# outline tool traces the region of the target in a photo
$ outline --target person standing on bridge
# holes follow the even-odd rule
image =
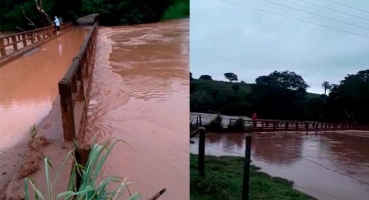
[[[252,116],[253,127],[256,128],[257,122],[257,115],[255,112]]]
[[[57,17],[56,15],[55,17],[54,23],[56,30],[56,34],[58,35],[60,31],[60,23],[58,18]]]

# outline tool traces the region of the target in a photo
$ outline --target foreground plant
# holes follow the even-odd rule
[[[30,127],[30,129],[31,141],[33,141],[36,136],[38,132],[38,131],[35,124],[34,125]]]
[[[93,200],[116,200],[122,195],[130,183],[125,181],[126,179],[120,177],[110,176],[103,180],[98,185],[96,182],[98,176],[101,172],[102,167],[111,151],[117,142],[126,142],[123,140],[117,140],[111,144],[112,140],[109,140],[102,144],[94,144],[89,155],[86,166],[79,164],[73,151],[70,151],[65,158],[59,168],[53,181],[52,182],[49,176],[49,168],[54,169],[49,159],[44,157],[45,170],[47,187],[47,194],[42,194],[39,189],[35,186],[35,182],[29,178],[24,178],[25,200],[31,199],[30,198],[28,193],[29,185],[33,188],[35,199],[49,200],[60,199],[59,198],[80,200],[84,199]],[[68,190],[59,194],[54,194],[54,186],[55,186],[59,175],[64,165],[70,156],[72,156],[74,161],[74,165],[68,186]],[[110,183],[121,183],[112,191],[108,191],[108,187]],[[140,193],[136,193],[127,200],[133,200],[140,199],[141,197]],[[76,184],[76,180],[77,176],[82,177],[79,185]]]

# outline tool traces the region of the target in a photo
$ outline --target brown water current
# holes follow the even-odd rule
[[[172,21],[143,25],[108,28],[100,28],[97,46],[96,60],[89,112],[89,126],[84,139],[91,143],[95,137],[100,141],[111,137],[123,139],[129,143],[116,145],[104,168],[104,175],[112,175],[127,177],[127,181],[135,182],[128,187],[131,193],[139,191],[145,197],[149,198],[164,188],[168,189],[159,199],[164,200],[189,200],[189,166],[188,143],[189,95],[189,60],[188,56],[189,46],[189,20],[177,20]]]
[[[61,138],[61,121],[60,114],[58,115],[51,113],[53,107],[58,101],[58,83],[64,75],[71,64],[73,59],[77,54],[88,32],[87,28],[76,28],[30,52],[18,59],[0,67],[0,158],[1,162],[0,167],[0,193],[5,184],[10,180],[22,159],[21,156],[24,152],[30,138],[29,129],[33,124],[38,124],[43,120],[48,127],[43,127],[48,135],[44,135],[49,139]]]
[[[364,200],[368,199],[369,193],[369,132],[355,132],[348,131],[344,132],[319,132],[319,134],[311,133],[294,133],[290,132],[286,133],[282,132],[270,133],[253,133],[252,150],[252,162],[270,175],[286,178],[295,182],[295,188],[310,195],[319,199],[328,200],[346,199],[353,200]],[[218,156],[243,156],[245,152],[245,134],[225,134],[209,133],[206,137],[206,154]],[[191,153],[198,153],[198,138],[194,138],[195,144],[191,144]]]

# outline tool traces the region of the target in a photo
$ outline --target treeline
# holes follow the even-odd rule
[[[189,16],[189,0],[108,0],[0,0],[1,11],[0,16],[0,31],[4,31],[29,30],[49,25],[49,19],[53,20],[54,16],[62,17],[64,21],[73,21],[82,16],[95,13],[100,14],[99,21],[101,25],[124,25],[155,22],[162,19],[181,18]]]
[[[348,122],[369,123],[369,69],[351,75],[347,75],[339,84],[330,84],[326,81],[321,84],[325,91],[330,91],[328,95],[324,94],[313,94],[306,91],[309,86],[300,75],[289,71],[275,71],[267,75],[257,77],[254,84],[249,84],[242,81],[237,83],[238,79],[237,74],[231,73],[224,73],[225,77],[230,82],[218,81],[212,80],[212,77],[208,75],[203,75],[198,79],[194,79],[190,72],[190,106],[191,112],[208,112],[219,113],[227,115],[240,115],[251,116],[254,112],[258,113],[258,118],[271,119],[300,120],[311,120],[331,122]]]

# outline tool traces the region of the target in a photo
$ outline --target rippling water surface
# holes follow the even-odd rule
[[[105,175],[114,175],[126,177],[135,183],[129,187],[131,192],[140,191],[144,196],[149,198],[165,187],[167,191],[160,199],[166,200],[181,199],[185,200],[189,199],[189,166],[188,143],[189,95],[189,69],[188,64],[189,20],[176,20],[174,21],[134,26],[107,28],[100,29],[97,47],[97,59],[94,74],[89,116],[89,129],[85,136],[85,140],[94,139],[104,140],[111,137],[125,139],[130,145],[122,144],[115,147],[104,168]]]
[[[363,200],[368,199],[369,193],[369,132],[319,132],[319,134],[311,133],[308,134],[304,133],[281,132],[269,133],[257,133],[253,134],[252,148],[252,162],[256,165],[269,174],[293,180],[296,188],[319,199],[330,200],[344,199],[357,200]],[[245,134],[233,134],[229,133],[225,134],[209,133],[206,137],[206,154],[220,156],[243,156],[245,152]],[[191,144],[191,153],[198,153],[198,138],[194,138],[195,144]]]

